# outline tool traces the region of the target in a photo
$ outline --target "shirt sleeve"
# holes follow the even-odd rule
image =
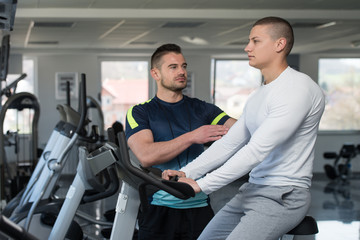
[[[127,139],[132,135],[144,129],[150,129],[149,122],[146,110],[142,105],[136,105],[132,107],[127,111],[126,120],[125,134]]]
[[[205,103],[205,108],[203,112],[208,114],[209,123],[212,125],[223,125],[230,117],[221,109],[217,106],[213,104],[207,103]]]

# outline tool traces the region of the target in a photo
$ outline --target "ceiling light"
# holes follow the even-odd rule
[[[336,22],[334,21],[330,22],[327,23],[323,24],[322,24],[316,27],[316,29],[320,29],[325,28],[336,25]]]
[[[58,28],[56,27],[63,28],[69,28],[73,27],[75,23],[73,22],[34,22],[34,27],[43,27]]]
[[[155,41],[134,41],[132,42],[128,43],[131,45],[154,45],[158,43]]]
[[[197,37],[182,36],[179,38],[183,40],[183,41],[197,45],[206,45],[209,43],[206,40],[198,37]]]
[[[202,22],[168,22],[166,23],[160,27],[164,28],[194,28],[198,27],[203,24],[205,24]]]
[[[357,48],[360,47],[360,40],[355,40],[357,41],[352,41],[351,43],[351,47]]]
[[[60,43],[57,41],[29,41],[28,44],[31,45],[56,45]]]

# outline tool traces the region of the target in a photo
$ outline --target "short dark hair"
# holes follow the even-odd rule
[[[153,54],[151,58],[151,69],[156,68],[154,67],[159,67],[160,60],[162,57],[164,55],[170,52],[173,52],[178,54],[182,54],[181,48],[178,45],[170,43],[169,44],[165,44],[157,48],[155,52]]]
[[[266,17],[256,21],[253,27],[259,25],[272,25],[273,27],[271,30],[270,35],[275,39],[277,39],[283,37],[286,39],[287,43],[285,48],[285,52],[288,56],[291,51],[294,44],[294,36],[293,29],[289,22],[283,18],[270,16],[271,17]]]

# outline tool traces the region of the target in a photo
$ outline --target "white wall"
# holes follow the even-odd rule
[[[59,115],[56,109],[56,105],[65,103],[65,100],[56,100],[55,95],[55,76],[56,72],[77,72],[80,81],[80,73],[86,73],[87,94],[96,98],[100,90],[100,84],[98,72],[97,56],[89,54],[90,55],[83,54],[81,55],[66,55],[44,56],[37,56],[37,62],[38,70],[37,75],[38,79],[38,98],[41,110],[39,122],[39,146],[46,144],[46,142],[59,119]],[[71,104],[76,110],[78,107],[78,99],[71,99]]]
[[[49,137],[53,128],[59,119],[56,109],[57,104],[63,103],[55,99],[55,72],[71,72],[86,73],[87,77],[87,90],[88,94],[96,98],[100,90],[101,84],[100,79],[99,56],[96,54],[87,54],[83,53],[79,55],[65,54],[67,55],[41,55],[37,56],[38,73],[38,96],[41,108],[41,114],[39,124],[39,143],[44,145]],[[189,66],[188,70],[194,72],[195,88],[195,96],[206,101],[211,102],[210,89],[210,70],[212,54],[201,52],[198,55],[195,51],[189,52],[183,51]],[[338,151],[344,142],[353,142],[356,144],[360,143],[359,133],[330,134],[320,133],[316,144],[315,155],[314,172],[323,172],[323,165],[330,162],[324,160],[322,156],[323,152],[328,151]],[[318,56],[314,55],[304,55],[300,57],[300,70],[308,74],[315,80],[317,80],[317,62]],[[353,165],[356,171],[360,171],[360,162],[356,158]],[[141,56],[150,58],[149,52]],[[153,89],[150,89],[150,97],[154,94]],[[75,107],[77,107],[77,102],[71,100]],[[240,55],[231,57],[239,57]]]
[[[194,73],[195,93],[195,97],[196,97],[205,101],[210,102],[211,102],[210,89],[210,77],[211,73],[210,69],[211,63],[211,56],[209,55],[206,56],[202,55],[198,56],[192,55],[186,55],[186,60],[188,64],[188,70]]]

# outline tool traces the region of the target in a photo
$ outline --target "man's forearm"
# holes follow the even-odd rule
[[[188,132],[176,138],[168,141],[158,142],[153,142],[142,144],[140,146],[136,146],[136,143],[130,145],[131,150],[132,150],[142,165],[144,167],[148,167],[159,164],[166,163],[180,154],[193,144],[190,137]]]

